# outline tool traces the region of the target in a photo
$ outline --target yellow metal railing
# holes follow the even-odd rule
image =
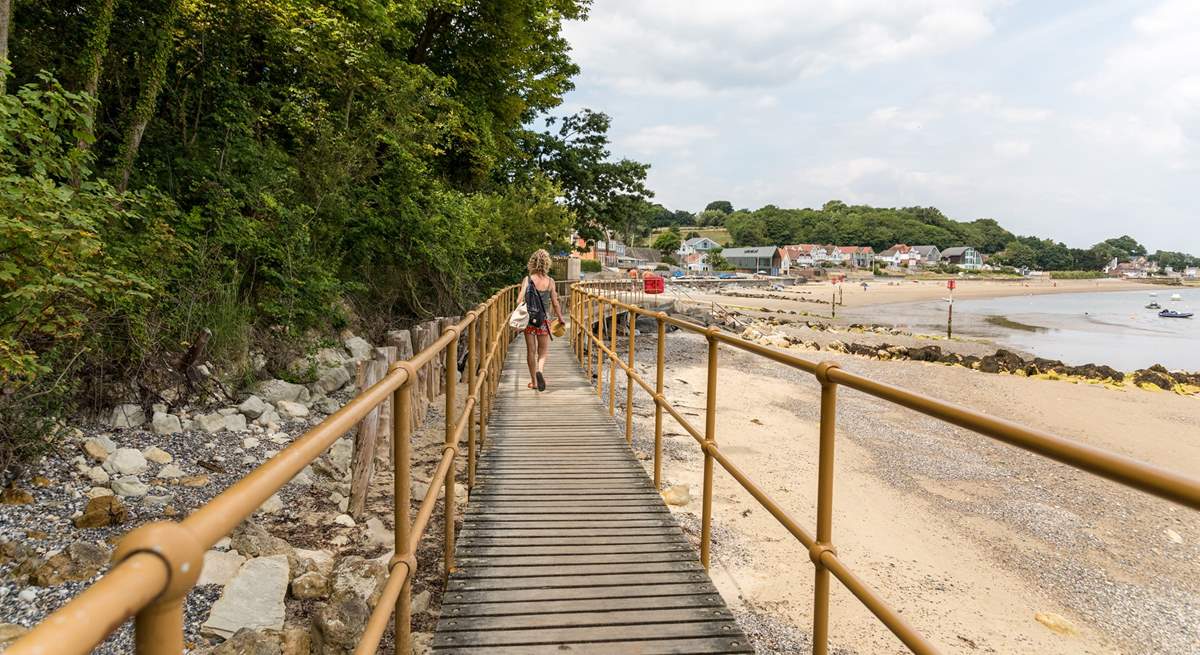
[[[814,362],[744,340],[713,327],[705,327],[623,301],[636,291],[630,281],[587,281],[571,287],[572,336],[575,355],[590,374],[595,373],[597,395],[604,396],[604,364],[608,362],[609,415],[615,415],[616,369],[622,369],[626,377],[625,427],[627,441],[632,442],[632,402],[635,383],[655,400],[653,477],[656,488],[661,488],[663,410],[699,443],[704,455],[703,490],[700,547],[700,560],[707,569],[710,557],[714,462],[720,465],[807,549],[815,568],[813,652],[822,655],[828,652],[830,573],[835,577],[914,653],[937,653],[936,648],[839,559],[832,537],[833,479],[838,385],[847,387],[1183,505],[1200,510],[1200,481],[1139,461],[843,371],[833,362]],[[808,532],[719,449],[716,436],[718,348],[721,343],[812,374],[821,385],[816,535]],[[703,432],[694,426],[664,398],[665,330],[667,325],[705,336],[708,342],[706,416]],[[628,329],[628,354],[624,362],[617,350],[618,313],[627,313],[627,325],[632,328],[638,316],[652,317],[657,323],[656,375],[653,386],[635,372],[635,330]]]
[[[134,617],[136,652],[142,655],[178,654],[183,652],[183,600],[198,580],[204,553],[256,510],[266,500],[389,397],[393,401],[394,507],[395,553],[388,565],[389,577],[355,652],[359,654],[375,653],[390,619],[394,615],[396,654],[410,654],[411,586],[417,565],[415,554],[435,509],[438,493],[427,493],[413,520],[411,516],[411,418],[412,386],[419,370],[439,357],[445,356],[445,446],[429,486],[444,482],[444,574],[454,571],[456,461],[466,434],[468,487],[473,486],[478,445],[484,443],[493,399],[512,332],[506,322],[518,299],[516,285],[501,290],[442,333],[441,337],[410,359],[393,365],[386,376],[245,477],[180,522],[157,522],[138,527],[120,540],[108,573],[42,622],[9,648],[8,655],[88,654],[127,619]],[[468,363],[468,396],[461,411],[457,411],[458,342],[467,333]]]

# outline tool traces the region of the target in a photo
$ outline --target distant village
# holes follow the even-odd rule
[[[620,270],[639,269],[671,270],[696,275],[717,273],[711,264],[715,253],[724,264],[720,270],[733,273],[820,278],[827,276],[827,269],[855,269],[878,270],[893,274],[916,273],[926,271],[951,271],[984,272],[1000,269],[988,263],[989,256],[968,245],[943,249],[930,245],[896,244],[878,253],[871,246],[849,246],[806,244],[725,248],[710,238],[700,236],[684,239],[671,262],[666,262],[662,252],[654,248],[628,246],[616,239],[602,240],[592,243],[576,240],[578,257],[583,260],[597,260],[603,268]],[[1140,255],[1123,262],[1114,257],[1102,270],[1109,277],[1136,278],[1163,276],[1195,280],[1200,279],[1200,267],[1190,267],[1180,270],[1160,266],[1152,260]],[[1019,270],[1023,274],[1030,274],[1029,270]]]

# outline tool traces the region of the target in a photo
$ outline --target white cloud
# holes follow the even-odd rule
[[[901,129],[906,131],[915,132],[922,130],[932,121],[940,117],[941,112],[930,110],[907,110],[897,106],[889,106],[874,110],[869,118],[870,122],[882,126]]]
[[[610,0],[594,7],[588,22],[567,25],[566,34],[587,77],[622,92],[654,96],[673,95],[694,98],[740,88],[770,88],[839,68],[858,70],[879,64],[951,51],[988,37],[994,29],[989,14],[1000,0],[846,0],[834,3],[818,0],[731,2],[725,0]]]
[[[712,139],[718,135],[717,131],[702,125],[657,125],[649,127],[642,128],[631,134],[620,138],[616,141],[619,146],[645,154],[652,154],[668,151],[686,149],[698,141]]]
[[[877,157],[858,157],[800,169],[795,176],[795,183],[799,190],[806,191],[809,197],[838,198],[848,202],[866,202],[890,206],[900,204],[917,204],[931,195],[953,192],[962,186],[963,180],[957,176],[937,172],[918,170]]]
[[[1014,140],[1004,140],[996,142],[993,147],[994,150],[999,156],[1009,158],[1019,158],[1027,156],[1031,150],[1031,144],[1027,141],[1012,139]]]
[[[959,98],[956,104],[963,110],[994,118],[1009,123],[1030,123],[1044,121],[1052,115],[1051,111],[1045,108],[1021,106],[1010,104],[1000,97],[991,93],[976,93]]]

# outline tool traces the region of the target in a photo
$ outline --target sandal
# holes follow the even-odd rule
[[[540,391],[544,391],[546,387],[545,379],[542,372],[537,372],[536,376],[537,382],[537,389]]]
[[[531,382],[527,384],[527,388],[530,389],[535,389],[537,388],[534,382]]]

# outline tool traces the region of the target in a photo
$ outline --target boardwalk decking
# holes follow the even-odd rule
[[[457,569],[448,582],[433,645],[439,655],[452,653],[505,655],[550,653],[629,654],[674,653],[750,653],[754,652],[681,531],[576,362],[567,339],[555,339],[546,372],[549,389],[542,394],[528,389],[523,340],[514,341],[502,376],[497,408],[488,427],[488,443],[456,546]]]

